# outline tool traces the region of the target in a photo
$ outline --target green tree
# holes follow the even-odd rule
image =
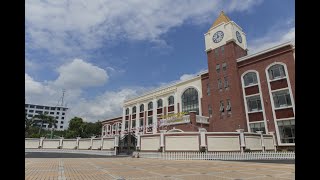
[[[72,132],[71,134],[71,132],[68,134],[67,132],[68,136],[72,135],[83,137],[83,133],[85,128],[85,122],[81,119],[83,118],[75,117],[73,118],[69,121],[69,124],[68,131],[73,131]]]
[[[36,124],[37,122],[37,124],[40,123],[40,126],[39,133],[37,134],[41,135],[41,131],[43,127],[43,124],[46,123],[51,123],[52,125],[53,117],[46,114],[37,114],[39,115],[35,115],[33,118]]]
[[[46,123],[48,123],[48,127],[50,127],[51,131],[51,140],[52,138],[54,129],[56,128],[56,119],[54,117],[50,116],[48,116],[46,120]]]
[[[27,118],[27,114],[25,112],[25,137],[28,137],[30,133],[29,132],[30,128],[34,125],[35,122],[33,118]]]

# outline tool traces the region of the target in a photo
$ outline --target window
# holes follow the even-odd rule
[[[210,95],[210,86],[208,82],[207,85],[207,95]]]
[[[67,109],[68,108],[63,108],[63,111],[66,111]]]
[[[269,75],[269,78],[270,80],[282,78],[286,76],[284,68],[284,66],[279,64],[277,64],[272,66],[271,66],[268,71]]]
[[[59,112],[55,113],[59,115]]]
[[[258,131],[263,131],[264,135],[266,133],[265,130],[265,126],[264,122],[259,122],[261,123],[251,123],[249,124],[251,131],[252,132],[256,133]]]
[[[51,110],[55,110],[55,107],[51,107]]]
[[[132,114],[136,114],[136,107],[135,105],[132,109]]]
[[[62,114],[63,115],[65,115],[64,111]]]
[[[64,121],[61,121],[60,124],[64,124]]]
[[[223,71],[226,71],[227,65],[226,63],[223,63],[222,66]]]
[[[30,105],[30,108],[34,108],[35,106],[34,105]]]
[[[279,131],[281,143],[295,143],[295,119],[291,119],[293,120],[287,120],[277,121],[277,123]]]
[[[140,107],[140,112],[144,112],[144,104],[141,104]]]
[[[28,107],[28,104],[25,104],[25,107]]]
[[[246,86],[257,84],[257,76],[255,72],[250,72],[248,73],[243,76],[244,84]]]
[[[247,100],[248,112],[253,112],[262,110],[261,102],[260,97],[259,95],[255,96],[246,98]]]
[[[217,73],[221,72],[220,71],[220,65],[218,64],[217,63],[216,68]]]
[[[60,126],[60,129],[64,128],[62,127],[64,126]]]
[[[49,107],[45,107],[46,111],[47,110],[51,109]]]
[[[35,111],[35,113],[42,114],[44,112],[42,111]]]
[[[143,127],[144,122],[143,124],[143,118],[140,118],[139,121],[139,126],[142,127]]]
[[[136,126],[136,120],[132,120],[132,128],[135,128]]]
[[[41,106],[38,106],[35,108],[39,109],[43,109],[45,107]]]
[[[168,98],[168,102],[169,106],[172,105],[174,105],[174,98],[175,97],[171,96]]]
[[[224,77],[224,88],[228,88],[229,87],[228,78],[229,77]]]
[[[54,114],[54,112],[50,112],[50,114]]]
[[[211,105],[208,105],[208,112],[210,119],[212,116],[212,109]]]
[[[125,121],[125,129],[128,129],[128,125],[129,121]]]
[[[288,88],[287,90],[283,90],[271,93],[273,94],[273,97],[275,108],[286,107],[290,106],[292,105],[290,96]]]
[[[152,124],[153,119],[151,115],[149,118],[148,116],[148,124],[149,126],[152,125]]]
[[[64,119],[64,117],[61,117],[61,119]]]
[[[28,117],[32,117],[34,115],[29,114]]]
[[[224,54],[224,46],[222,46],[221,49],[221,54]]]
[[[60,110],[60,108],[57,108],[57,110]]]
[[[150,102],[148,104],[148,110],[152,110],[153,108],[153,104],[154,103]]]
[[[182,112],[190,113],[188,112],[190,111],[196,111],[196,114],[199,115],[199,109],[198,94],[197,90],[194,88],[189,88],[183,92],[181,99],[182,101]]]
[[[29,110],[29,113],[33,113],[35,111],[33,110]]]
[[[163,103],[162,99],[159,99],[157,102],[157,108],[162,108],[163,107]]]
[[[129,115],[129,108],[126,108],[125,113],[125,115]]]
[[[222,89],[222,83],[221,79],[218,79],[218,89]]]
[[[219,110],[220,112],[224,112],[224,105],[223,101],[220,101],[220,106]]]
[[[227,111],[231,111],[231,103],[230,99],[227,99],[227,105],[226,109]]]
[[[59,119],[59,116],[56,116],[56,119]]]
[[[215,55],[217,59],[219,53],[218,51],[218,48],[217,48],[213,51],[215,51]]]
[[[49,114],[49,112],[47,111],[45,111],[44,114]]]
[[[58,121],[55,121],[55,123],[58,123]]]

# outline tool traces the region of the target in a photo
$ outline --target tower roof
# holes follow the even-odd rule
[[[229,17],[227,15],[226,16],[222,10],[220,14],[213,24],[209,29],[210,30],[219,24],[223,22],[227,23],[227,22],[231,21]]]

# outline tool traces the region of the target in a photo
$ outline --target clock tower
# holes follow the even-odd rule
[[[216,20],[205,35],[205,50],[207,54],[208,64],[208,76],[207,83],[202,87],[208,87],[209,94],[203,102],[202,106],[204,115],[208,115],[210,123],[209,130],[217,132],[234,132],[238,129],[243,129],[247,131],[245,112],[243,103],[241,81],[238,72],[237,59],[247,55],[247,49],[246,36],[241,27],[239,26],[228,17],[222,11]]]

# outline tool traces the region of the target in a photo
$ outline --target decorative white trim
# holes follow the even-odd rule
[[[255,84],[249,85],[248,85],[243,88],[246,88],[253,87],[258,85],[258,83]]]
[[[280,78],[276,78],[272,80],[270,80],[270,83],[275,81],[282,80],[287,78],[287,74],[286,76]]]
[[[253,111],[249,112],[249,111],[246,113],[251,114],[256,113],[263,112],[263,110],[259,110],[257,111]]]
[[[281,62],[273,62],[266,67],[265,71],[267,79],[267,83],[268,87],[270,100],[272,111],[273,118],[276,130],[278,144],[279,146],[286,145],[290,145],[287,143],[281,143],[279,130],[277,122],[278,118],[277,120],[275,112],[276,108],[274,106],[274,102],[272,93],[278,91],[284,90],[285,89],[289,89],[289,92],[291,100],[293,111],[294,117],[290,117],[290,119],[295,119],[295,101],[293,97],[291,85],[288,71],[287,66],[285,63]],[[283,88],[275,90],[271,90],[270,80],[268,70],[271,66],[275,65],[278,64],[285,66],[284,67],[285,73],[288,86],[287,88]],[[292,144],[294,144],[293,142]]]
[[[263,114],[263,120],[265,127],[265,131],[267,135],[269,131],[266,119],[266,115],[265,111],[264,102],[261,89],[261,86],[259,72],[255,70],[246,70],[241,76],[242,90],[244,103],[245,107],[245,111],[247,123],[248,132],[252,133],[251,132],[251,129],[249,125],[250,124],[249,119],[249,114],[252,113],[262,112]],[[257,84],[255,84],[255,86],[257,85],[258,87],[259,93],[253,94],[254,95],[249,95],[247,96],[245,93],[245,89],[246,87],[244,85],[244,75],[251,72],[252,72],[256,73],[257,77]],[[257,96],[257,94],[260,98],[261,106],[262,110],[254,111],[255,112],[250,112],[248,111],[247,102],[247,97],[252,97]]]
[[[287,42],[274,46],[258,52],[253,54],[249,55],[239,58],[235,61],[240,62],[241,62],[257,56],[264,54],[277,49],[284,47],[288,45],[291,45],[291,47],[293,46],[293,42],[291,41],[287,41]]]
[[[274,110],[288,109],[293,108],[293,106],[291,104],[290,106],[280,107],[276,108],[276,106]]]

